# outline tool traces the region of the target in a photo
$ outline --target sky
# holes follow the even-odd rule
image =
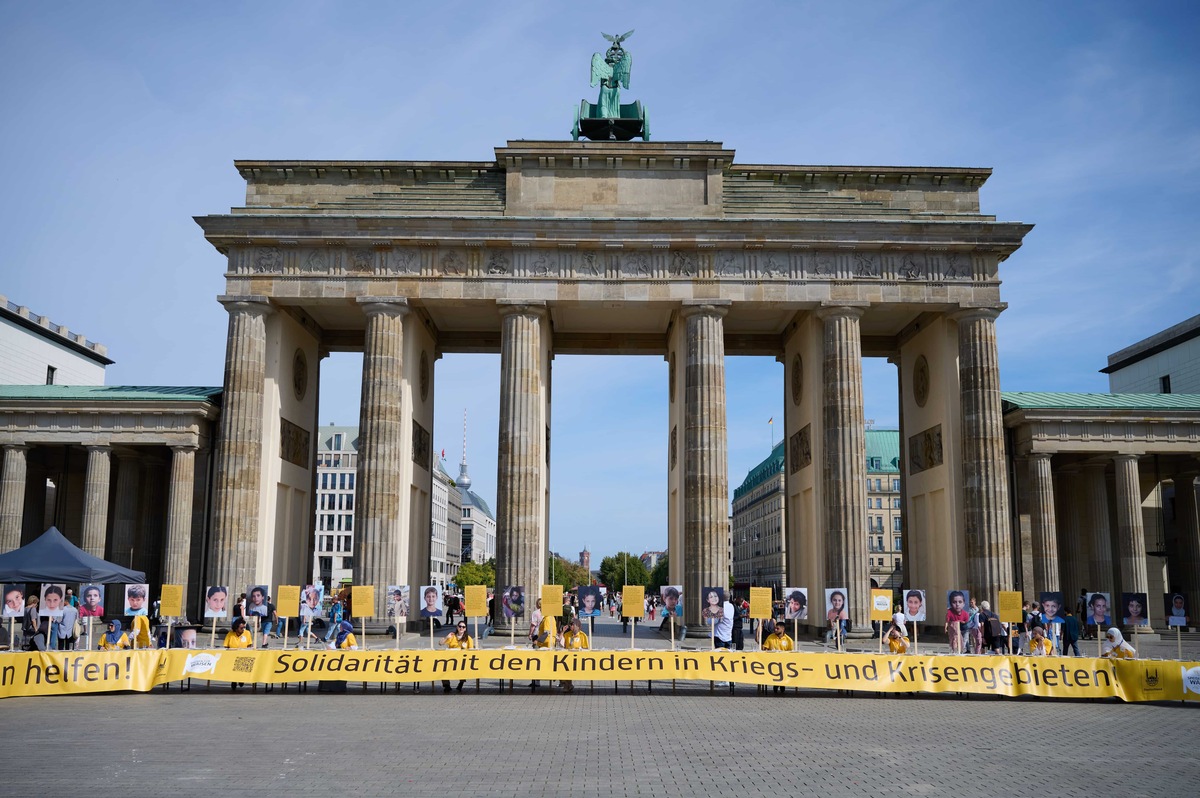
[[[234,159],[488,160],[509,139],[566,139],[579,99],[596,100],[588,83],[590,55],[607,47],[600,34],[636,30],[625,45],[634,58],[629,99],[640,99],[650,112],[655,140],[712,140],[736,150],[739,163],[992,167],[994,174],[980,191],[983,213],[1037,226],[1000,269],[1008,309],[997,322],[1003,390],[1104,392],[1106,355],[1200,312],[1200,263],[1192,239],[1200,224],[1200,4],[1189,2],[843,2],[477,2],[28,3],[0,1],[0,142],[7,187],[0,195],[0,294],[109,347],[109,385],[221,385],[227,314],[214,298],[223,292],[224,259],[206,243],[192,216],[226,212],[245,198]],[[572,557],[586,545],[594,556],[666,548],[667,368],[662,358],[558,356],[553,363],[551,548]],[[499,355],[450,355],[437,362],[434,444],[453,476],[461,456],[464,410],[473,489],[495,506]],[[729,357],[727,366],[730,493],[769,451],[783,417],[783,367],[770,358]],[[322,363],[321,423],[356,424],[362,356],[338,353]],[[879,429],[897,426],[895,368],[871,358],[864,363],[865,414]]]

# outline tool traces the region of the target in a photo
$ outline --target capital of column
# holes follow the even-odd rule
[[[241,312],[265,317],[275,311],[266,295],[221,295],[216,298],[229,312]]]
[[[3,444],[0,448],[2,448],[4,452],[28,452],[32,446],[25,444],[16,444],[10,443],[8,444]]]
[[[817,318],[823,321],[833,318],[861,319],[870,303],[839,303],[824,305],[815,311]]]
[[[1054,454],[1050,452],[1042,452],[1031,452],[1027,455],[1031,461],[1050,461]]]
[[[194,453],[199,450],[199,446],[195,444],[174,444],[167,447],[174,453],[187,453],[189,452]]]
[[[1121,453],[1113,456],[1113,461],[1118,464],[1127,463],[1131,461],[1137,462],[1141,458],[1139,454]]]
[[[681,317],[685,319],[698,315],[703,315],[722,319],[727,314],[732,301],[728,300],[684,300],[680,312]]]
[[[537,317],[543,319],[547,318],[549,313],[547,301],[512,300],[500,299],[496,301],[498,311],[501,317],[512,315],[520,315]]]
[[[111,444],[89,444],[84,446],[85,450],[90,453],[94,452],[104,454],[111,454],[112,450]]]
[[[410,310],[408,297],[390,296],[363,296],[356,299],[359,306],[368,317],[378,315],[385,315],[393,317],[404,317]]]
[[[980,320],[995,321],[998,317],[1007,307],[1007,303],[1000,303],[996,305],[973,307],[963,307],[947,314],[948,318],[960,323]]]

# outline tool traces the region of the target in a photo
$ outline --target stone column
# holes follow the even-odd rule
[[[406,454],[403,450],[402,375],[403,351],[403,319],[409,310],[406,297],[360,297],[358,301],[366,316],[356,488],[353,576],[356,585],[375,585],[374,618],[386,617],[385,585],[407,580],[408,575],[398,573],[400,545],[407,539],[400,513],[401,490],[401,467]]]
[[[21,445],[3,445],[3,471],[0,480],[0,553],[11,551],[20,547],[26,488],[27,470],[27,462],[26,457],[29,447]]]
[[[119,450],[115,452],[118,462],[112,536],[108,560],[122,566],[132,568],[134,560],[134,552],[139,504],[139,489],[140,465],[138,456],[131,451]]]
[[[92,445],[86,447],[88,455],[85,482],[85,490],[81,548],[87,553],[101,558],[105,557],[111,473],[111,447],[107,445]]]
[[[852,637],[869,637],[870,631],[870,571],[867,557],[865,431],[863,403],[860,322],[864,308],[839,306],[821,309],[817,314],[823,323],[823,377],[825,386],[823,404],[824,448],[823,483],[826,548],[826,587],[847,587]]]
[[[1145,543],[1138,464],[1138,454],[1119,454],[1114,459],[1116,475],[1116,509],[1119,556],[1119,585],[1122,592],[1147,593],[1146,615],[1151,620],[1150,607],[1158,605],[1158,597],[1149,597]],[[1124,609],[1119,596],[1114,596],[1114,604],[1122,614]],[[1151,626],[1140,626],[1138,633],[1153,633]]]
[[[684,449],[684,620],[690,635],[709,636],[709,631],[702,620],[699,598],[704,586],[726,586],[729,577],[728,542],[728,476],[723,321],[728,309],[711,304],[685,302],[680,317],[685,323],[686,357],[684,365],[684,429],[682,442]]]
[[[272,311],[265,297],[221,297],[229,315],[223,401],[214,471],[212,536],[209,566],[209,584],[227,586],[235,596],[255,579],[255,565],[259,540],[259,507],[262,455],[263,419],[262,414],[265,385],[266,355],[266,318]]]
[[[193,514],[193,500],[196,445],[179,445],[170,447],[172,452],[168,502],[168,514],[166,540],[166,549],[163,559],[162,578],[163,584],[183,585],[184,609],[186,615],[186,603],[189,592],[188,584]]]
[[[995,604],[999,591],[1012,590],[1014,585],[1012,548],[995,323],[1001,309],[979,308],[962,311],[953,316],[958,325],[960,388],[961,393],[964,527],[969,582],[976,595]]]
[[[1084,466],[1082,477],[1084,500],[1084,533],[1090,530],[1091,568],[1087,587],[1089,591],[1112,593],[1115,589],[1110,525],[1109,520],[1107,488],[1105,474],[1106,466],[1102,463],[1090,463]],[[1113,607],[1119,603],[1120,595],[1112,595]]]
[[[1178,572],[1179,578],[1178,588],[1186,594],[1189,611],[1189,624],[1193,627],[1200,625],[1196,620],[1200,615],[1200,514],[1198,510],[1195,484],[1196,472],[1186,472],[1174,475],[1175,502],[1179,564]]]
[[[1030,517],[1032,534],[1035,593],[1061,591],[1058,555],[1058,538],[1056,526],[1056,513],[1050,453],[1035,452],[1030,455],[1029,462],[1030,494]]]
[[[501,358],[497,506],[497,589],[512,585],[524,585],[530,596],[530,613],[535,605],[543,574],[541,538],[544,520],[542,475],[546,460],[543,444],[542,340],[548,320],[547,307],[539,304],[500,305],[501,323]],[[556,608],[544,608],[553,613]]]

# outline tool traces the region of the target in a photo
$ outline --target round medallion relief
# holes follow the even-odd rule
[[[430,373],[428,356],[426,352],[422,351],[419,364],[419,382],[421,398],[423,402],[427,400],[429,391]]]
[[[803,385],[803,365],[801,356],[797,353],[793,359],[791,366],[790,384],[791,386],[791,394],[794,405],[798,406],[801,404]]]
[[[928,399],[930,384],[930,379],[929,366],[925,355],[920,355],[914,365],[913,376],[913,393],[915,401],[919,407],[924,407]]]
[[[308,382],[308,369],[307,360],[303,350],[297,349],[294,354],[292,363],[293,373],[292,377],[294,394],[297,401],[302,401],[306,394]]]

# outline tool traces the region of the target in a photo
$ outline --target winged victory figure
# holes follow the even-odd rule
[[[632,57],[620,44],[635,32],[631,30],[619,36],[613,36],[605,33],[601,35],[612,44],[605,55],[594,52],[591,64],[591,86],[595,87],[598,83],[601,87],[598,102],[598,115],[602,118],[616,118],[620,116],[620,102],[619,91],[621,87],[628,89],[631,70]]]
[[[591,87],[600,86],[598,102],[594,104],[583,99],[577,112],[572,135],[576,141],[582,136],[594,140],[628,140],[638,136],[649,141],[649,128],[645,110],[639,101],[622,104],[620,98],[620,88],[629,89],[632,57],[621,44],[635,32],[631,30],[618,36],[601,33],[610,44],[605,54],[594,53],[591,61]]]

